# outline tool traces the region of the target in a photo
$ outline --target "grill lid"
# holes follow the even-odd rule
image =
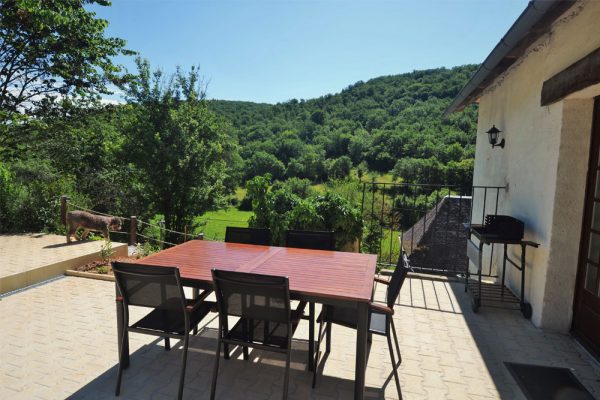
[[[504,215],[486,215],[484,225],[478,226],[473,226],[472,229],[477,236],[488,241],[519,241],[523,239],[524,233],[524,223],[520,220],[510,216]]]

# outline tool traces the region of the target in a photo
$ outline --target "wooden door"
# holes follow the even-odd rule
[[[588,174],[584,215],[581,240],[573,324],[573,330],[587,348],[600,357],[600,153],[600,97],[595,97],[593,127]]]

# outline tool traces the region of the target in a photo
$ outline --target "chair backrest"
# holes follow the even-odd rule
[[[334,250],[334,232],[328,231],[313,231],[289,230],[286,233],[286,247],[302,248],[306,249],[325,250]]]
[[[232,227],[228,226],[226,229],[225,242],[229,242],[246,244],[261,245],[271,245],[271,230],[264,228],[248,228]]]
[[[128,305],[169,309],[185,310],[185,299],[178,268],[174,267],[165,267],[148,265],[117,262],[113,262],[112,267],[114,274],[116,283],[121,293],[125,305]]]
[[[390,280],[387,290],[386,300],[388,307],[393,308],[402,287],[406,278],[408,271],[411,269],[407,255],[402,251],[401,251],[398,262]]]
[[[287,277],[264,275],[240,272],[212,269],[213,282],[220,319],[227,326],[226,320],[228,316],[232,316],[255,320],[269,321],[290,324],[291,320],[289,282]]]

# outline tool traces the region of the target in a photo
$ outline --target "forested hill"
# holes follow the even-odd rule
[[[449,69],[441,68],[376,78],[365,82],[359,81],[338,93],[309,100],[294,100],[274,105],[234,101],[211,100],[209,106],[230,121],[240,144],[240,153],[245,162],[244,171],[247,178],[269,172],[276,178],[300,177],[318,181],[333,177],[343,178],[351,167],[356,167],[360,175],[368,171],[391,172],[405,180],[435,183],[470,184],[472,171],[476,125],[476,108],[471,107],[461,113],[454,114],[446,121],[442,121],[442,113],[476,69],[477,65],[466,65]]]

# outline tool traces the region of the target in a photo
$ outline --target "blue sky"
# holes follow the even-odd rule
[[[348,0],[217,0],[211,1],[189,0],[113,0],[112,7],[93,7],[99,16],[109,21],[108,34],[126,39],[130,49],[138,51],[142,57],[148,58],[153,66],[171,73],[177,64],[185,68],[199,64],[202,74],[208,82],[208,98],[276,103],[295,98],[312,98],[336,92],[359,80],[366,80],[383,75],[397,74],[414,70],[482,62],[527,5],[527,0],[372,0],[368,1]],[[135,71],[132,57],[117,60]]]

